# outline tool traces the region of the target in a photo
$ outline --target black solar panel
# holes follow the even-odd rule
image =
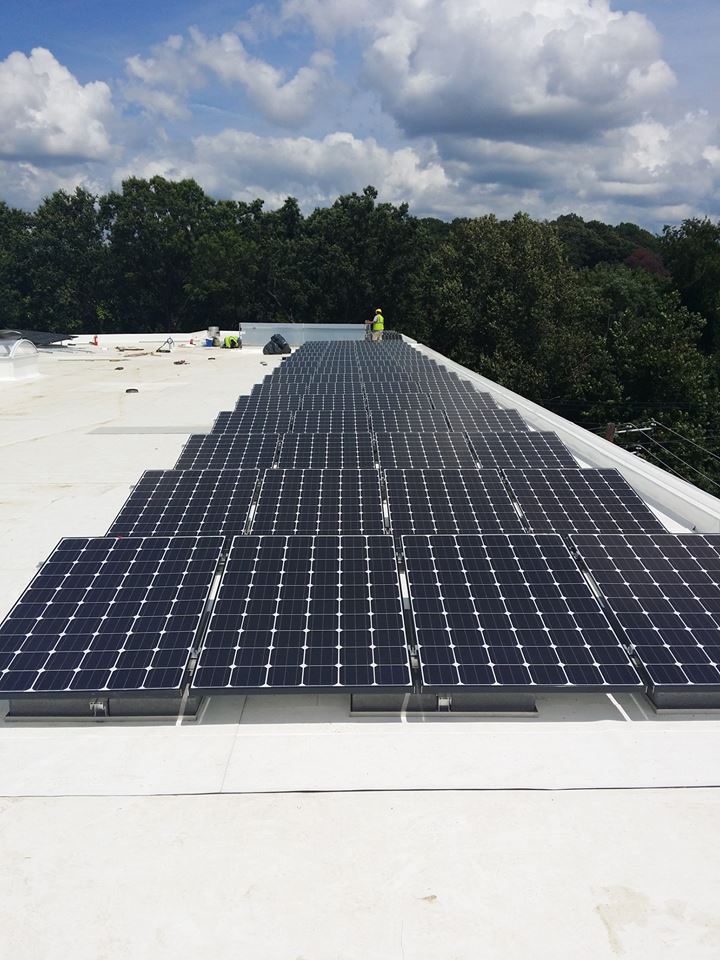
[[[438,468],[473,468],[476,464],[474,455],[468,445],[464,433],[379,433],[376,437],[380,467],[388,468],[419,469]]]
[[[396,396],[400,394],[408,393],[412,394],[425,392],[423,385],[414,380],[405,380],[393,379],[383,374],[381,378],[365,380],[365,391],[368,396]]]
[[[292,429],[294,419],[296,415],[294,410],[259,410],[237,413],[230,412],[219,415],[213,427],[213,435],[221,435],[256,433],[283,433]]]
[[[526,528],[520,520],[499,474],[492,470],[391,470],[385,472],[391,528],[394,534],[414,533],[523,532]]]
[[[570,538],[594,578],[654,688],[718,687],[720,683],[720,535],[665,535],[577,535]]]
[[[317,689],[410,688],[411,680],[397,570],[392,541],[390,537],[249,537],[234,539],[220,585],[208,631],[193,680],[194,689],[204,691],[304,688]]]
[[[277,461],[279,468],[326,469],[372,469],[376,466],[371,433],[359,433],[337,434],[332,433],[298,434],[284,434],[282,439]]]
[[[108,531],[111,536],[138,536],[143,537],[220,534],[229,536],[243,533],[259,475],[259,470],[175,470],[145,471]]]
[[[313,411],[329,413],[346,412],[357,412],[364,415],[366,409],[364,396],[356,394],[334,394],[330,396],[323,394],[306,394],[302,399],[301,409],[308,412]]]
[[[506,478],[533,532],[578,532],[666,532],[663,526],[632,488],[616,470],[519,470],[505,470]]]
[[[467,435],[481,467],[501,469],[529,469],[578,468],[579,465],[570,452],[554,432],[529,432],[473,433]]]
[[[548,688],[563,687],[620,689],[641,686],[641,682],[586,581],[559,536],[510,535],[407,536],[402,539],[423,687],[443,690],[461,685],[473,688]]]
[[[491,395],[477,392],[471,393],[464,391],[453,392],[449,391],[438,391],[429,386],[428,395],[436,408],[445,410],[447,412],[460,414],[465,412],[474,413],[472,412],[496,411],[500,410]]]
[[[374,433],[390,433],[407,432],[412,433],[435,432],[451,432],[442,412],[435,410],[395,410],[393,403],[390,399],[386,411],[377,411],[370,416]]]
[[[173,691],[181,687],[223,545],[223,537],[126,538],[107,537],[62,539],[0,627],[0,691],[3,695],[78,693],[109,691]]]
[[[267,470],[263,479],[251,529],[252,534],[382,534],[384,529],[379,473],[375,470],[285,470]]]
[[[302,410],[297,413],[292,432],[299,433],[370,433],[370,422],[367,415],[364,411],[331,412],[311,411]]]
[[[273,465],[279,437],[275,434],[212,434],[212,435],[192,435],[186,443],[176,465],[176,469],[263,469]]]
[[[500,409],[472,410],[463,409],[458,412],[446,408],[446,413],[451,429],[456,430],[464,430],[470,433],[483,432],[506,432],[529,431],[530,427],[515,410]]]
[[[389,407],[395,412],[411,412],[429,410],[433,409],[432,399],[425,393],[408,393],[394,396],[390,402],[387,396],[373,395],[367,398],[367,406],[371,416],[387,411]]]

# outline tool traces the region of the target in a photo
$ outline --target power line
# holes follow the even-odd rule
[[[686,437],[670,427],[655,420],[654,423],[679,437],[686,442],[692,444],[712,458],[720,462],[720,457],[705,448],[701,445],[690,438]]]
[[[684,479],[676,470],[661,459],[658,455],[651,451],[641,444],[637,444],[636,449],[643,451],[648,456],[661,465],[670,473],[681,479]]]
[[[660,443],[651,436],[648,435],[647,439],[659,447],[668,454],[676,459],[686,467],[696,473],[708,482],[719,488],[720,488],[720,484],[716,481],[685,461],[671,450]]]

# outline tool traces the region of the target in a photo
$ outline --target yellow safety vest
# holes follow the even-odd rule
[[[384,331],[384,317],[380,314],[376,314],[372,322],[372,331]]]

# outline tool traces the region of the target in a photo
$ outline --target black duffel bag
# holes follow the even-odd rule
[[[263,347],[263,355],[275,355],[280,354],[283,352],[272,339]]]
[[[290,354],[291,350],[290,346],[286,339],[280,334],[276,334],[271,337],[271,342],[275,343],[279,349],[278,352],[284,354]]]

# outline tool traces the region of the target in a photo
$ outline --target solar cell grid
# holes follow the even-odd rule
[[[372,429],[376,433],[392,433],[407,432],[412,433],[435,432],[451,432],[444,415],[439,411],[430,409],[412,411],[391,409],[393,404],[389,402],[389,410],[374,412],[371,416]]]
[[[407,394],[399,394],[393,397],[391,402],[392,410],[396,412],[410,412],[426,410],[433,410],[432,400],[426,394],[418,393]],[[367,407],[370,414],[383,413],[388,409],[388,396],[371,395],[367,399]]]
[[[222,537],[103,538],[71,538],[60,542],[0,627],[0,691],[5,695],[113,692],[176,691],[181,685],[224,542]]]
[[[275,455],[278,444],[278,434],[226,434],[192,435],[186,443],[174,469],[182,470],[195,469],[229,469],[233,470],[271,467],[275,459]]]
[[[234,540],[192,684],[196,690],[216,691],[246,689],[320,689],[409,688],[411,680],[396,562],[390,537],[250,537]]]
[[[384,468],[422,469],[433,468],[472,468],[476,466],[475,457],[462,433],[381,433],[376,435],[379,464]]]
[[[434,391],[432,387],[428,387],[428,394],[433,403],[437,408],[449,413],[478,412],[482,413],[488,410],[495,412],[500,409],[489,394],[464,392],[455,394]]]
[[[379,475],[377,470],[299,469],[279,469],[265,471],[250,532],[254,534],[378,534],[385,533]]]
[[[575,461],[570,452],[554,432],[529,432],[469,433],[468,439],[481,467],[501,469],[529,469],[578,468],[579,464]]]
[[[653,688],[716,687],[720,684],[720,535],[676,534],[576,535],[570,538],[582,560],[586,564],[620,627],[624,638],[648,675]]]
[[[337,411],[331,412],[315,410],[297,412],[292,432],[299,433],[367,433],[371,432],[369,417],[365,411]]]
[[[331,396],[323,395],[307,395],[302,399],[301,409],[308,411],[329,412],[354,411],[364,414],[366,409],[364,396],[353,394],[335,394]]]
[[[641,681],[577,565],[559,536],[508,535],[404,536],[402,540],[423,687],[440,691],[458,686],[523,690],[560,687],[621,689],[641,686]]]
[[[237,399],[234,409],[234,413],[249,412],[254,412],[261,409],[266,410],[276,410],[281,411],[289,409],[295,409],[302,403],[305,393],[279,393],[265,392],[252,395],[248,397],[242,396]]]
[[[145,537],[191,535],[234,535],[243,533],[259,476],[259,470],[146,470],[107,532],[112,536],[138,536]]]
[[[530,427],[520,416],[517,411],[497,408],[497,410],[488,409],[484,410],[476,410],[462,409],[458,412],[447,411],[446,414],[451,430],[464,430],[468,432],[508,432],[529,431]]]
[[[270,410],[266,412],[260,409],[255,412],[242,413],[238,414],[232,413],[225,417],[218,417],[213,427],[213,435],[221,435],[256,433],[283,433],[292,429],[296,413],[292,410]]]
[[[663,526],[623,477],[616,470],[535,470],[505,470],[506,478],[533,532],[585,533],[616,532],[666,532]]]
[[[368,433],[337,434],[331,433],[300,434],[288,433],[283,436],[277,459],[279,468],[323,469],[374,469],[375,463],[372,435]]]
[[[419,533],[510,532],[524,532],[525,528],[518,516],[508,493],[499,474],[491,470],[390,470],[385,471],[390,523],[393,534]]]
[[[383,379],[372,382],[365,382],[365,391],[368,397],[376,396],[381,397],[385,397],[389,395],[396,396],[400,394],[414,394],[423,393],[423,387],[416,380],[391,380]]]

